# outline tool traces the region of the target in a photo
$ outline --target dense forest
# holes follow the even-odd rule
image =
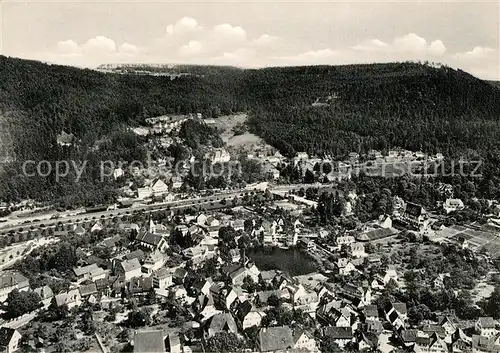
[[[146,118],[164,114],[179,114],[200,112],[207,118],[240,111],[250,112],[250,129],[289,156],[297,150],[342,157],[351,151],[362,152],[373,148],[382,149],[399,146],[413,150],[440,152],[453,157],[474,150],[480,155],[494,156],[500,142],[500,89],[488,82],[477,79],[465,72],[413,63],[275,68],[244,70],[226,67],[183,66],[181,71],[193,74],[172,79],[166,76],[124,75],[105,73],[0,56],[0,160],[17,160],[3,166],[0,182],[0,200],[8,201],[26,198],[53,200],[56,196],[64,198],[63,205],[69,205],[77,201],[90,204],[105,202],[114,197],[112,181],[98,179],[98,161],[106,159],[130,161],[146,158],[142,139],[128,132],[127,127],[144,124]],[[51,174],[43,178],[28,178],[20,176],[20,169],[25,160],[47,160],[53,162],[67,159],[90,162],[78,188],[69,177],[66,183],[56,182]],[[57,135],[63,131],[74,135],[78,141],[77,148],[62,148],[56,144]],[[186,138],[194,143],[201,137]],[[313,105],[319,99],[326,103]],[[4,141],[12,141],[11,147]]]

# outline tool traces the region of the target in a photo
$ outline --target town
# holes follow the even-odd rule
[[[287,157],[246,130],[244,114],[207,120],[198,114],[149,118],[144,126],[130,128],[153,157],[153,167],[166,173],[152,173],[152,166],[121,165],[105,172],[116,184],[120,195],[115,204],[72,209],[29,202],[2,205],[0,265],[2,310],[0,344],[6,352],[270,352],[324,352],[356,351],[405,352],[500,352],[500,287],[493,286],[499,279],[500,228],[500,205],[494,200],[461,199],[452,185],[440,182],[433,186],[434,198],[426,206],[404,198],[415,184],[397,194],[388,188],[376,188],[370,178],[389,179],[398,172],[422,174],[443,160],[443,154],[430,155],[400,149],[351,153],[341,160],[299,152]],[[78,143],[73,135],[62,131],[57,142],[63,149]],[[196,175],[193,171],[197,163],[207,164],[217,174]],[[238,168],[226,168],[231,162],[238,162]]]

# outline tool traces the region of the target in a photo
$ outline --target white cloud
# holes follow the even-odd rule
[[[139,52],[139,48],[136,46],[126,42],[122,44],[121,44],[118,50],[121,53],[129,55],[134,55],[138,53]]]
[[[402,58],[396,55],[400,54],[406,56],[411,55],[416,60],[424,58],[428,55],[433,56],[442,56],[446,52],[446,48],[442,41],[438,39],[433,41],[429,45],[426,39],[414,33],[410,33],[403,36],[394,38],[391,44],[385,42],[379,39],[374,39],[363,42],[355,46],[351,47],[353,50],[360,51],[378,53],[392,53],[395,61]]]
[[[446,48],[442,41],[440,40],[435,40],[429,45],[428,49],[430,53],[440,56],[445,54],[446,50]]]
[[[246,31],[242,27],[238,26],[233,26],[227,23],[217,25],[213,28],[213,32],[216,38],[222,40],[235,40],[242,41],[246,40],[247,36]]]
[[[383,50],[389,48],[389,44],[386,43],[378,39],[372,39],[352,47],[352,49],[362,51],[376,51]]]
[[[114,41],[106,37],[102,36],[98,36],[90,39],[82,46],[84,52],[88,53],[97,54],[108,54],[116,52],[117,49]]]
[[[62,54],[80,54],[82,50],[81,48],[75,41],[71,40],[67,40],[63,41],[59,41],[57,44],[58,51]]]
[[[253,43],[259,45],[269,45],[275,43],[279,38],[275,36],[272,36],[268,34],[263,34],[257,38],[253,40]]]
[[[427,47],[427,41],[423,38],[414,33],[410,33],[408,34],[394,39],[393,44],[393,48],[397,51],[404,52],[408,52],[419,53],[425,51]]]
[[[203,47],[201,43],[197,41],[193,40],[194,41],[189,41],[188,44],[184,45],[179,49],[179,53],[184,56],[194,55],[199,54],[202,50]]]
[[[182,35],[187,33],[199,31],[203,29],[194,18],[188,17],[183,17],[173,24],[169,24],[166,29],[166,33],[169,35]]]
[[[456,58],[460,60],[472,60],[483,59],[487,58],[491,56],[495,53],[495,49],[487,47],[476,46],[470,51],[465,52],[456,54],[455,57]]]

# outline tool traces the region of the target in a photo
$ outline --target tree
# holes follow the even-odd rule
[[[487,315],[491,316],[496,319],[500,318],[500,285],[497,285],[494,290],[490,297],[488,298],[485,309]]]
[[[135,311],[131,311],[128,315],[128,324],[129,326],[134,328],[141,327],[148,325],[150,321],[150,315],[144,310],[133,310]]]
[[[42,306],[40,297],[37,293],[30,291],[20,291],[17,289],[15,289],[9,293],[6,301],[6,305],[4,302],[4,318],[9,319],[15,318],[30,312],[34,311]]]
[[[321,344],[321,352],[324,353],[339,353],[343,352],[342,350],[335,341],[335,339],[329,336],[326,336],[322,339]]]
[[[205,350],[206,352],[223,353],[231,353],[240,351],[242,347],[242,343],[234,333],[220,332],[214,335],[207,340]]]

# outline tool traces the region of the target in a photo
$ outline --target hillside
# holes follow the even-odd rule
[[[370,149],[385,149],[398,146],[413,150],[420,150],[456,155],[468,149],[488,151],[499,147],[499,141],[496,137],[500,131],[500,90],[464,72],[445,68],[434,68],[416,64],[403,63],[396,64],[355,65],[351,66],[273,69],[252,71],[246,78],[247,95],[262,103],[254,111],[251,122],[254,132],[284,151],[304,151],[342,156],[351,151],[366,151]],[[317,106],[311,104],[317,99],[328,95],[333,96],[329,104]]]
[[[114,196],[110,182],[96,183],[98,161],[103,159],[122,160],[140,159],[146,157],[140,139],[126,131],[126,126],[142,124],[146,118],[163,114],[201,112],[207,118],[239,111],[249,111],[251,130],[290,156],[296,151],[331,154],[341,157],[351,151],[361,151],[373,148],[381,149],[398,146],[413,150],[438,151],[454,156],[471,148],[485,154],[499,148],[500,89],[464,72],[409,63],[389,64],[271,68],[255,70],[244,70],[228,67],[194,66],[178,66],[179,70],[191,74],[173,79],[167,76],[109,74],[0,56],[0,120],[3,160],[16,156],[17,162],[5,166],[4,176],[0,178],[0,200],[20,199],[29,197],[49,200],[62,196],[68,205],[77,200],[87,203],[103,202]],[[50,174],[48,178],[21,178],[18,173],[24,160],[90,160],[90,166],[78,188],[71,182],[56,182]],[[55,139],[62,130],[74,134],[81,144],[78,149],[59,148]],[[90,149],[97,141],[107,141],[100,150]]]

